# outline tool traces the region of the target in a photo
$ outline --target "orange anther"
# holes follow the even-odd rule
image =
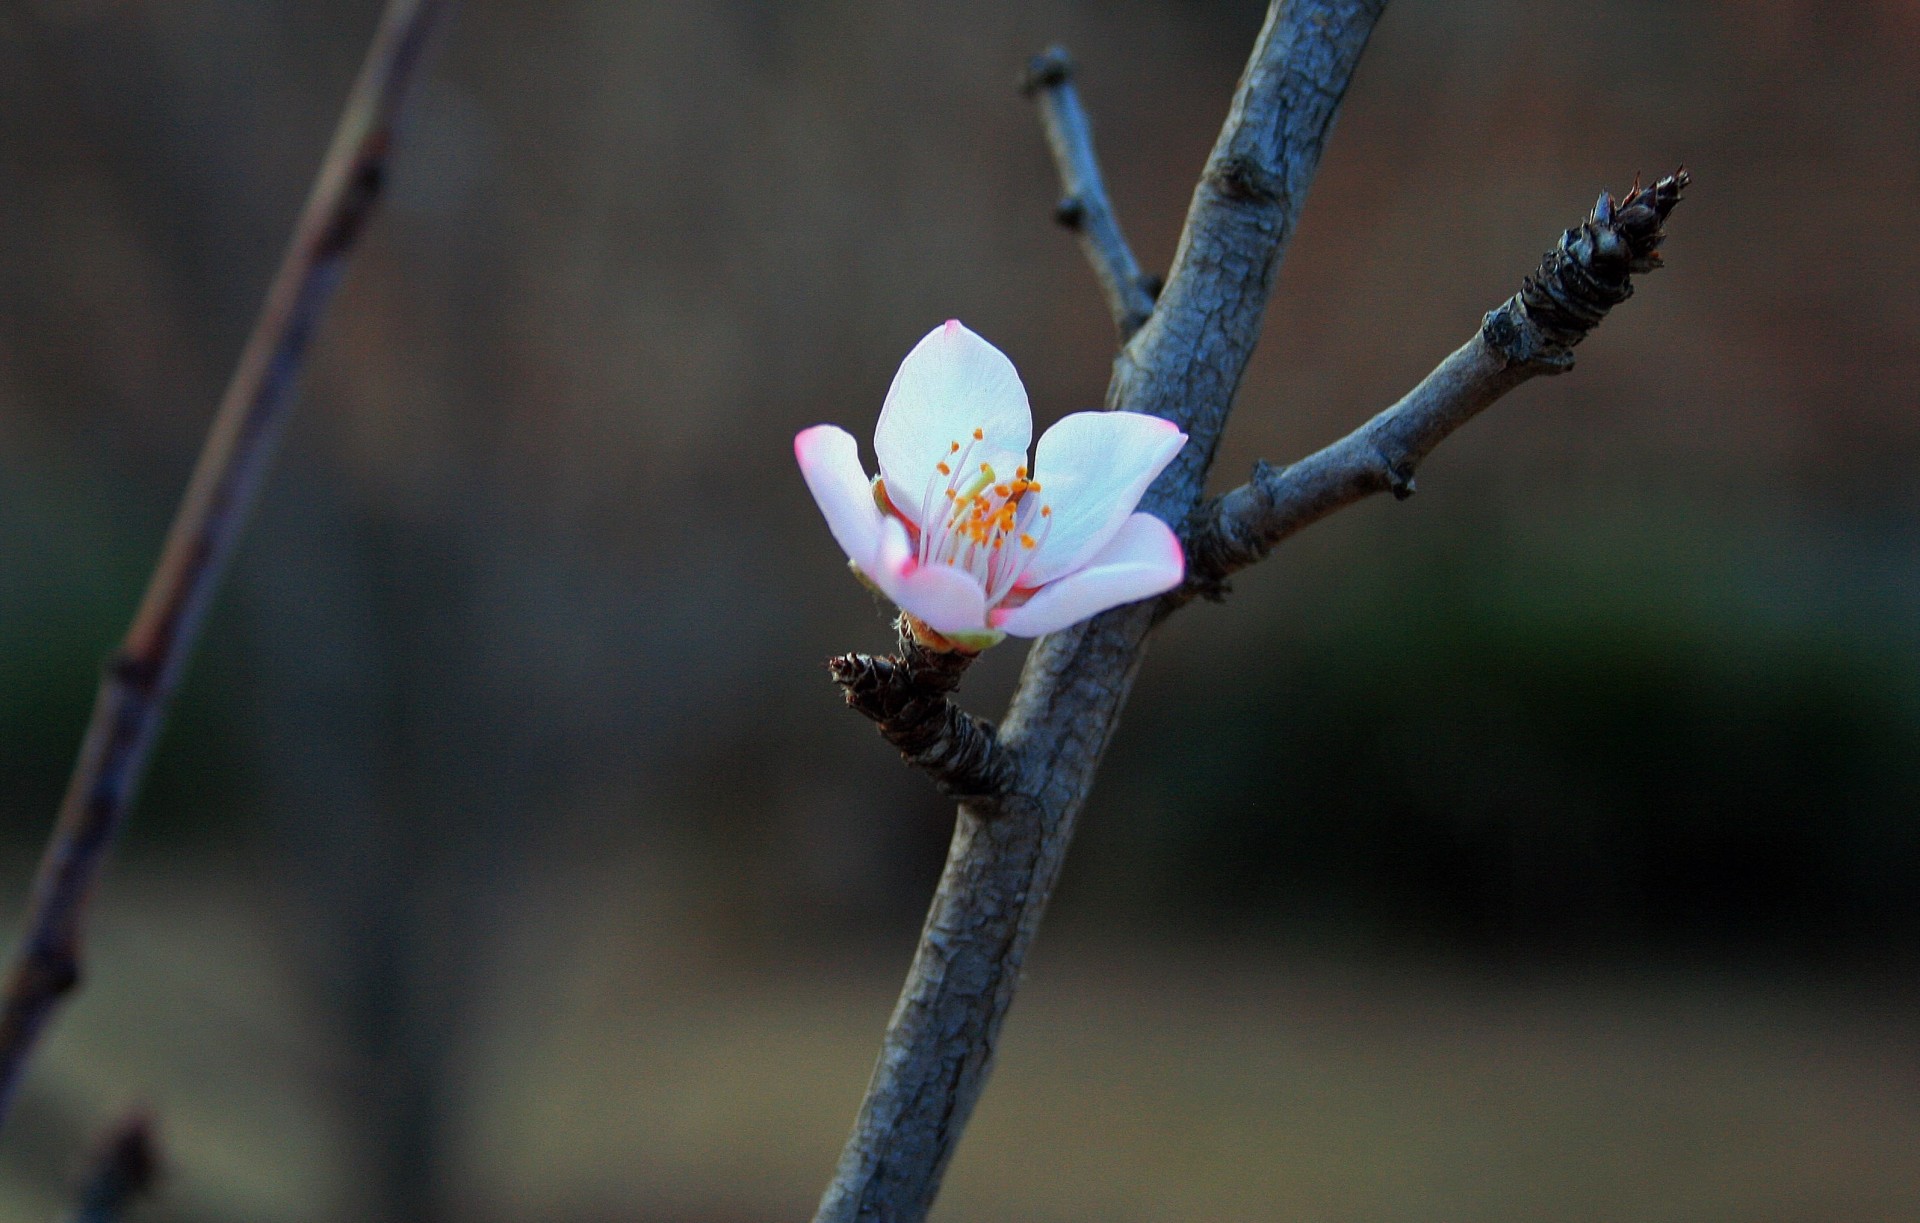
[[[976,440],[984,440],[984,433],[982,428],[976,428],[973,432],[972,436]]]
[[[1024,466],[1020,466],[1016,468],[1015,477],[1019,480],[1024,480],[1028,473],[1028,469]]]
[[[951,475],[951,469],[947,463],[943,461],[936,464],[936,470],[942,475]]]
[[[1051,517],[1051,506],[1043,506],[1040,512],[1043,517]]]
[[[1030,534],[1023,533],[1020,537],[1022,546],[1029,549],[1036,547],[1036,542]]]
[[[950,453],[957,453],[961,447],[959,441],[955,441],[950,444]]]
[[[980,464],[980,471],[985,474],[991,474],[991,465],[985,461]]]

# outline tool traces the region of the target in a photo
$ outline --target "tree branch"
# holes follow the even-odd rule
[[[162,1163],[151,1116],[143,1110],[136,1110],[107,1132],[81,1181],[80,1200],[68,1223],[119,1223],[132,1202],[150,1192],[162,1173]]]
[[[1221,597],[1228,575],[1267,556],[1285,537],[1347,505],[1382,491],[1403,499],[1413,494],[1415,468],[1436,445],[1499,398],[1537,375],[1562,373],[1573,365],[1572,349],[1633,289],[1630,276],[1658,269],[1664,222],[1691,181],[1683,168],[1646,189],[1637,184],[1618,205],[1605,193],[1585,223],[1567,232],[1517,294],[1485,317],[1480,331],[1395,404],[1346,437],[1285,469],[1257,463],[1249,482],[1201,506],[1186,522],[1188,577],[1184,586],[1167,597],[1163,612],[1196,596]]]
[[[62,998],[79,984],[81,939],[91,891],[144,771],[161,723],[257,491],[289,408],[308,346],[382,186],[396,115],[418,71],[429,35],[451,6],[451,0],[391,0],[239,362],[128,634],[108,664],[65,798],[36,876],[24,930],[0,1005],[0,1122],[5,1120],[37,1036]]]
[[[816,1216],[816,1223],[919,1223],[925,1216],[989,1072],[1002,1022],[1017,989],[1022,964],[1060,873],[1074,826],[1141,660],[1154,605],[1125,606],[1038,642],[1031,652],[999,742],[1013,760],[1013,786],[996,804],[961,803],[947,863],[854,1129]],[[1151,316],[1117,358],[1107,406],[1160,415],[1181,425],[1191,439],[1141,504],[1170,522],[1182,522],[1196,501],[1257,333],[1278,263],[1293,230],[1335,114],[1385,0],[1274,0],[1194,198],[1168,282]]]
[[[1092,143],[1091,126],[1073,83],[1075,65],[1063,47],[1054,46],[1029,61],[1022,92],[1036,101],[1044,131],[1065,192],[1055,209],[1056,220],[1079,235],[1080,245],[1096,274],[1122,343],[1130,339],[1150,316],[1161,283],[1143,274],[1121,230],[1109,199]]]
[[[888,656],[849,654],[830,658],[828,665],[833,681],[842,687],[848,705],[874,722],[883,738],[899,750],[908,763],[927,772],[946,796],[989,800],[1004,793],[1010,781],[1010,762],[998,746],[994,726],[953,705],[949,697],[976,656],[956,650],[931,650],[917,640],[904,615],[897,622],[899,654]]]

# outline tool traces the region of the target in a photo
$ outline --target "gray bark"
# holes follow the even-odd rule
[[[1644,189],[1637,184],[1619,204],[1604,193],[1587,221],[1569,230],[1516,295],[1486,315],[1479,333],[1448,357],[1400,401],[1340,441],[1283,469],[1259,462],[1248,483],[1204,505],[1189,518],[1186,529],[1187,583],[1162,603],[1162,616],[1196,594],[1218,598],[1230,574],[1267,556],[1278,543],[1300,529],[1366,496],[1389,491],[1402,500],[1413,493],[1415,468],[1442,440],[1504,395],[1535,376],[1557,374],[1573,367],[1573,350],[1613,308],[1633,294],[1632,276],[1658,269],[1664,222],[1692,180],[1684,168]]]
[[[1011,759],[1012,783],[1005,796],[962,802],[947,864],[855,1127],[815,1223],[869,1220],[910,1223],[924,1218],[991,1068],[997,1038],[1095,773],[1139,666],[1155,609],[1151,603],[1124,607],[1036,643],[999,739]],[[1337,110],[1385,0],[1275,0],[1195,194],[1168,282],[1151,317],[1117,357],[1107,407],[1156,414],[1179,423],[1192,439],[1141,504],[1171,523],[1183,522],[1199,495],[1238,384],[1257,338],[1270,289]]]

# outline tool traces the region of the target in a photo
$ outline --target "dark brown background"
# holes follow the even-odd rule
[[[0,1153],[0,1219],[49,1217],[80,1139],[137,1096],[158,1106],[178,1167],[156,1219],[745,1220],[804,1215],[849,1121],[943,846],[946,808],[835,700],[820,661],[887,642],[884,615],[848,576],[791,463],[791,433],[824,419],[867,433],[895,363],[927,328],[958,315],[1013,356],[1044,421],[1099,402],[1113,339],[1090,274],[1050,218],[1053,172],[1015,80],[1026,56],[1055,40],[1075,51],[1117,205],[1144,263],[1160,269],[1261,13],[1253,3],[568,3],[468,5],[414,111],[390,200],[327,325],[299,414],[106,893],[92,983],[57,1035]],[[1393,399],[1474,328],[1600,190],[1686,163],[1696,176],[1660,273],[1583,348],[1574,375],[1528,386],[1438,452],[1410,504],[1368,503],[1311,532],[1157,642],[939,1219],[1895,1219],[1920,1209],[1912,964],[1920,902],[1920,590],[1916,191],[1920,189],[1920,7],[1911,2],[1396,0],[1357,78],[1292,251],[1216,480],[1327,442]],[[92,670],[123,624],[378,10],[372,2],[11,0],[0,6],[0,799],[16,907],[91,699]],[[968,679],[968,704],[994,712],[1019,662],[1007,645]]]

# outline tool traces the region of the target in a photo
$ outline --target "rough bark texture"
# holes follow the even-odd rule
[[[430,34],[450,7],[450,0],[393,0],[384,17],[277,274],[241,357],[129,633],[108,665],[55,828],[36,875],[24,930],[0,1008],[0,1122],[4,1120],[37,1037],[59,1002],[79,984],[82,935],[90,893],[141,779],[161,722],[261,482],[288,410],[307,348],[382,186],[395,117],[416,75]]]
[[[1186,585],[1163,600],[1162,614],[1195,596],[1220,598],[1228,575],[1261,559],[1290,534],[1355,501],[1385,491],[1403,499],[1413,493],[1415,468],[1439,442],[1502,396],[1533,377],[1571,369],[1573,347],[1634,290],[1629,277],[1659,268],[1663,224],[1691,180],[1684,168],[1647,189],[1636,186],[1618,205],[1605,193],[1585,223],[1567,231],[1518,294],[1485,316],[1481,330],[1397,403],[1333,445],[1282,469],[1259,462],[1247,483],[1207,503],[1189,516],[1184,533],[1189,567]]]
[[[1155,609],[1151,603],[1124,607],[1038,642],[1030,654],[999,743],[1013,760],[1013,786],[999,800],[962,802],[948,861],[856,1125],[816,1217],[818,1223],[872,1220],[905,1223],[924,1219],[990,1069],[995,1045],[1027,951],[1055,886],[1076,821],[1137,670]],[[1385,0],[1281,0],[1272,6],[1193,200],[1169,280],[1151,317],[1119,355],[1107,397],[1108,407],[1160,415],[1179,423],[1192,439],[1141,504],[1171,523],[1183,522],[1198,496],[1245,365],[1255,343],[1269,292],[1341,99]]]
[[[993,725],[960,709],[949,698],[975,657],[960,651],[930,649],[919,641],[902,615],[898,623],[899,653],[888,656],[849,654],[830,658],[828,665],[833,681],[842,687],[848,705],[873,721],[883,738],[900,751],[905,762],[927,772],[944,794],[956,798],[989,797],[1004,793],[1011,781],[1010,760],[999,750]]]

